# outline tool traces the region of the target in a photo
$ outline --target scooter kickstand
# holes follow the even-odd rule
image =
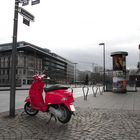
[[[56,119],[55,115],[51,114],[51,117],[54,117],[55,121],[56,123],[57,121],[57,117]]]
[[[55,120],[56,123],[57,121],[56,117],[52,114],[51,114],[50,118],[46,124],[49,124],[52,118],[53,116]]]

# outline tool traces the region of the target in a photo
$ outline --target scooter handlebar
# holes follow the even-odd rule
[[[34,76],[33,75],[34,80],[44,80],[44,79],[46,75],[46,73],[48,69],[48,67],[45,67],[41,75],[40,75],[36,72]],[[50,78],[49,77],[49,79],[50,79]]]
[[[37,74],[33,76],[34,80],[44,80],[44,79],[46,75],[45,74],[39,75]]]

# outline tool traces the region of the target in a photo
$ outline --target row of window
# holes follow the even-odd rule
[[[4,84],[8,85],[9,84],[10,86],[10,79],[0,79],[0,84],[2,85],[6,85]],[[21,79],[19,79],[17,80],[16,78],[16,83],[19,84],[21,83]]]
[[[64,67],[65,67],[65,63],[63,62],[61,62],[57,60],[50,58],[46,58],[48,57],[44,58],[44,61],[49,63],[52,64],[52,63],[56,65],[60,65]]]
[[[26,67],[24,66],[32,67],[36,67],[38,69],[42,67],[42,60],[38,58],[36,58],[32,56],[18,56],[17,59],[18,57],[17,62],[17,66]],[[6,56],[8,57],[0,57],[0,66],[1,68],[5,68],[10,67],[11,61],[11,60],[10,56]],[[27,62],[27,57],[29,57],[28,60]]]
[[[0,75],[9,75],[10,74],[9,71],[10,73],[9,69],[2,69],[4,70],[0,70]],[[23,75],[27,74],[26,73],[26,69],[18,69],[17,71],[16,69],[16,74]]]
[[[0,58],[0,67],[9,67],[10,65],[10,57],[4,57]]]
[[[10,82],[9,79],[0,79],[0,84],[5,84],[6,82],[6,84]]]

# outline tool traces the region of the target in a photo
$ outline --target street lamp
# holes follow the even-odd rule
[[[77,63],[73,63],[75,66],[75,72],[74,76],[75,88],[76,86],[76,67]]]
[[[103,77],[103,89],[105,92],[105,43],[99,43],[100,46],[103,46],[103,70],[104,68],[103,72],[104,70]]]
[[[137,64],[138,71],[140,68],[140,43],[139,45],[139,49],[138,47],[139,51],[139,55],[138,66]]]
[[[140,61],[140,50],[139,52],[139,63]],[[139,45],[139,51],[140,49],[140,43]]]

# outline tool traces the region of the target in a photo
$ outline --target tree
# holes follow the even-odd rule
[[[86,74],[85,81],[85,85],[88,85],[89,83],[89,78],[88,74]]]

